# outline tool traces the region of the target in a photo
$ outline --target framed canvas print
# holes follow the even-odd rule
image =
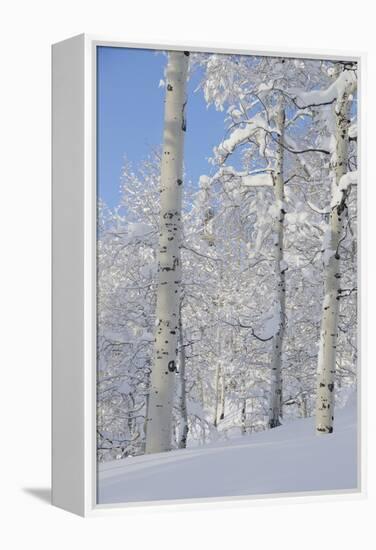
[[[246,499],[261,497],[335,495],[360,492],[360,395],[358,302],[359,116],[361,56],[314,53],[253,51],[211,46],[130,44],[81,35],[53,45],[53,503],[83,516],[116,506]]]

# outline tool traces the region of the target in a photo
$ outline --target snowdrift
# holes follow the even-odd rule
[[[172,500],[187,498],[228,497],[233,496],[262,495],[274,493],[345,490],[357,489],[357,439],[356,398],[344,408],[337,411],[334,434],[315,436],[313,418],[295,421],[275,429],[197,448],[172,451],[168,453],[141,456],[100,464],[98,470],[98,504]]]

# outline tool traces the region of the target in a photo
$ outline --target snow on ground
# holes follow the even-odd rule
[[[98,476],[98,504],[191,498],[242,496],[273,493],[344,490],[357,488],[357,449],[356,406],[354,397],[344,409],[337,411],[334,434],[315,436],[313,418],[296,420],[278,428],[202,447],[128,458],[99,465]]]

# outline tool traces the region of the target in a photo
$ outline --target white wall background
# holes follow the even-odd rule
[[[262,548],[267,550],[276,544],[282,549],[341,548],[372,548],[374,543],[375,491],[375,405],[368,399],[369,498],[360,500],[299,503],[288,501],[281,505],[263,502],[250,506],[229,506],[197,511],[134,511],[111,517],[83,520],[52,507],[36,495],[45,496],[50,477],[50,139],[50,44],[82,32],[118,37],[128,41],[208,41],[255,47],[360,51],[368,52],[367,102],[364,106],[368,131],[367,143],[369,174],[367,194],[368,226],[367,248],[364,252],[363,275],[369,270],[369,283],[364,303],[368,310],[369,339],[372,344],[374,320],[371,310],[375,307],[373,238],[376,197],[373,164],[376,160],[375,125],[376,80],[375,75],[376,56],[374,18],[371,1],[317,0],[313,3],[273,0],[267,2],[203,0],[183,2],[175,0],[101,0],[13,0],[2,4],[0,20],[1,58],[0,110],[1,160],[0,198],[1,246],[0,320],[1,324],[0,433],[0,466],[1,539],[8,538],[3,548],[82,548],[106,550],[116,548],[179,548]],[[375,354],[370,345],[363,353],[364,364],[368,363],[366,384],[370,395],[375,383]]]

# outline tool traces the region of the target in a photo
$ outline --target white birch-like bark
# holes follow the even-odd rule
[[[219,271],[219,288],[216,300],[217,310],[217,344],[218,348],[216,360],[215,383],[215,397],[214,406],[213,425],[217,428],[219,419],[218,416],[219,408],[221,401],[222,391],[220,392],[220,381],[222,381],[222,377],[223,367],[222,363],[223,359],[222,354],[222,334],[220,320],[220,312],[223,305],[222,290],[222,276],[223,278],[222,270],[222,266],[220,266]],[[223,388],[223,384],[222,382],[221,391]]]
[[[224,420],[225,416],[226,393],[226,372],[225,365],[222,361],[221,366],[221,384],[220,407],[220,415],[219,420]],[[226,347],[227,345],[231,351],[232,354],[233,352],[233,337],[232,334],[226,343]],[[221,358],[222,356],[222,351],[221,353]],[[232,358],[231,361],[232,363]]]
[[[225,399],[226,381],[226,377],[224,365],[222,363],[221,376],[221,395],[220,406],[221,404],[220,413],[220,420],[223,420],[225,416]]]
[[[197,377],[198,383],[199,392],[200,396],[200,400],[202,408],[205,409],[205,396],[203,382],[201,375],[198,373]],[[202,418],[201,419],[202,443],[205,444],[206,442],[206,429],[205,420],[206,419]]]
[[[342,176],[347,173],[348,151],[349,138],[348,134],[349,124],[349,110],[350,106],[349,95],[355,91],[355,79],[348,84],[334,104],[335,132],[335,147],[331,155],[332,192],[331,213],[330,211],[328,234],[323,248],[324,272],[324,297],[322,309],[322,316],[318,359],[316,405],[316,433],[319,435],[333,432],[334,409],[334,387],[336,364],[336,354],[340,293],[340,264],[339,245],[343,234],[346,203],[346,191],[342,196],[342,200],[333,203],[333,198],[338,195],[337,190]]]
[[[156,326],[154,356],[150,387],[145,452],[152,453],[167,451],[171,448],[173,396],[176,372],[179,323],[179,313],[181,278],[180,244],[181,238],[181,215],[183,152],[185,125],[186,86],[189,52],[169,52],[166,76],[166,90],[164,128],[164,144],[161,164],[160,213],[160,229],[158,259],[158,279],[156,313]]]
[[[186,362],[183,332],[183,328],[181,311],[180,307],[179,332],[179,368],[180,386],[179,405],[181,416],[180,423],[178,447],[181,448],[186,448],[188,433],[189,429],[188,422],[186,387],[186,373],[185,368]]]
[[[245,435],[246,433],[246,427],[247,409],[246,411],[247,404],[247,400],[245,396],[242,400],[241,413],[241,431],[242,435]]]
[[[284,150],[283,145],[284,135],[285,113],[281,105],[276,116],[276,121],[280,136],[276,151],[276,167],[272,174],[274,194],[277,214],[274,219],[274,225],[273,229],[274,239],[274,262],[275,278],[277,287],[276,292],[276,312],[279,318],[277,331],[273,338],[271,373],[271,389],[269,411],[269,428],[274,428],[281,424],[280,419],[282,415],[282,350],[285,325],[285,272],[286,268],[283,261],[283,227],[285,214],[284,207],[284,180],[283,172]]]
[[[301,415],[303,418],[307,418],[308,417],[307,402],[307,397],[305,396],[302,397],[301,408]]]
[[[216,428],[217,427],[218,421],[218,417],[219,395],[219,389],[220,371],[220,367],[219,358],[217,358],[217,361],[215,375],[215,388],[214,405],[213,424]]]

